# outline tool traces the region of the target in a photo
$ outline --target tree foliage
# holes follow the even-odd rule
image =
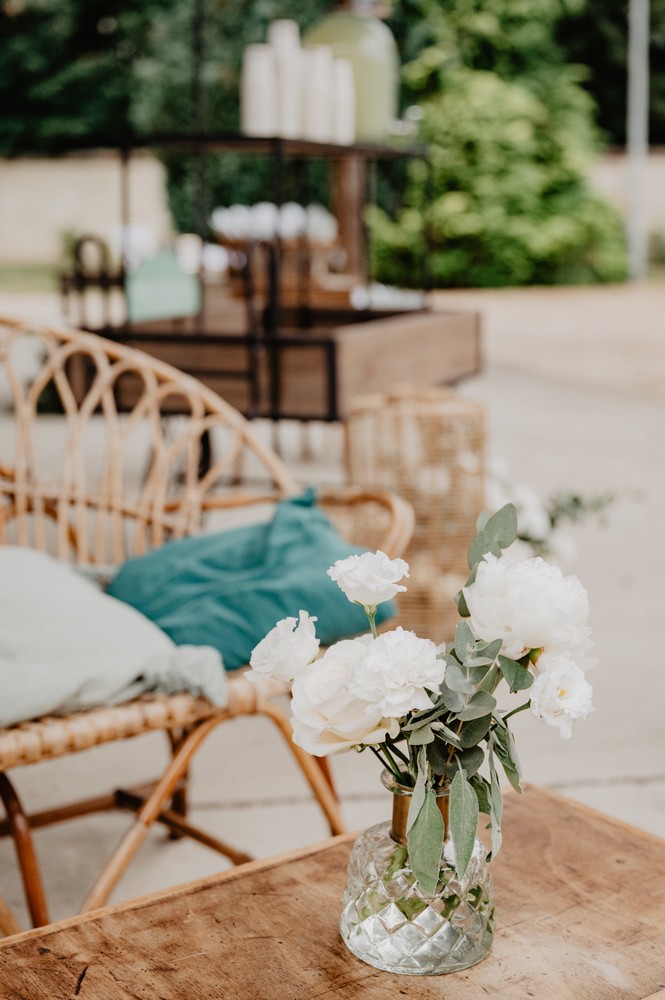
[[[558,0],[458,0],[409,0],[413,19],[417,10],[421,48],[404,69],[405,99],[423,107],[422,135],[432,148],[432,193],[427,232],[422,223],[423,179],[421,166],[412,169],[406,208],[393,219],[380,208],[370,212],[376,273],[383,280],[407,285],[427,239],[431,243],[430,269],[435,285],[444,287],[621,280],[625,273],[622,227],[615,213],[589,190],[584,176],[598,148],[591,100],[581,86],[582,70],[565,64],[553,32],[560,9]]]
[[[4,0],[0,7],[0,105],[3,109],[0,130],[0,155],[56,151],[91,134],[105,136],[110,144],[119,141],[127,130],[134,88],[133,69],[135,61],[149,46],[149,27],[162,4],[157,0]]]

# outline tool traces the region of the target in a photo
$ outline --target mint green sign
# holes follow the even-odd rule
[[[180,318],[195,315],[199,312],[201,301],[199,282],[196,277],[185,273],[181,270],[172,251],[162,250],[153,257],[141,264],[126,280],[126,293],[128,317],[129,322],[144,322],[172,318]]]

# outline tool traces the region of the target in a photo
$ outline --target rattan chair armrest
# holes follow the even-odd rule
[[[318,500],[322,506],[343,507],[373,503],[380,505],[390,514],[390,523],[378,547],[392,558],[404,554],[414,532],[415,518],[413,508],[409,502],[391,491],[369,490],[350,485],[336,487],[326,486],[319,489],[317,493]]]

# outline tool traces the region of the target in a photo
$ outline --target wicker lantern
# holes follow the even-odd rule
[[[484,459],[485,423],[483,406],[443,388],[425,389],[406,386],[381,394],[356,399],[347,421],[346,456],[349,479],[361,486],[390,488],[411,502],[416,513],[416,527],[411,545],[405,556],[412,566],[408,590],[400,599],[400,621],[406,627],[439,642],[452,640],[458,615],[453,598],[468,576],[466,556],[468,546],[475,533],[477,517],[484,507]]]

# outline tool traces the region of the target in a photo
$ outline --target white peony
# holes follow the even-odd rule
[[[591,647],[591,631],[587,626],[589,607],[586,591],[576,576],[563,576],[560,569],[537,557],[518,562],[504,556],[500,558],[488,553],[478,566],[475,583],[464,588],[464,595],[470,614],[469,624],[475,636],[486,641],[503,638],[503,654],[517,660],[530,650],[540,648],[552,652],[569,651],[581,666],[590,663],[585,655]]]
[[[249,672],[250,679],[257,680],[259,675],[272,677],[279,681],[289,682],[299,675],[318,654],[319,640],[316,636],[314,624],[318,618],[312,617],[305,610],[300,610],[299,619],[288,617],[279,621],[274,627],[257,645],[251,654],[250,665],[255,673]]]
[[[544,653],[539,657],[537,665],[538,673],[530,690],[531,710],[534,715],[549,725],[559,727],[561,738],[570,738],[574,719],[586,718],[593,709],[592,702],[592,689],[583,672],[576,664],[569,654],[564,652],[559,654]]]
[[[397,593],[405,591],[406,587],[399,585],[400,580],[409,575],[409,566],[403,559],[391,559],[381,550],[374,553],[368,552],[339,560],[328,570],[328,576],[337,583],[349,600],[365,607],[373,607],[394,597]]]
[[[399,627],[393,631],[382,634],[368,646],[364,655],[357,665],[348,683],[349,690],[369,704],[372,710],[390,718],[401,718],[411,711],[431,708],[432,700],[427,691],[438,692],[445,675],[445,662],[437,657],[437,647],[432,641],[420,638],[413,633]]]
[[[351,692],[347,686],[356,666],[365,654],[368,645],[375,641],[369,636],[362,636],[355,639],[340,641],[328,649],[323,656],[298,677],[293,685],[291,706],[294,742],[314,756],[324,756],[346,750],[361,744],[369,745],[382,743],[388,735],[395,737],[399,732],[397,724]]]

